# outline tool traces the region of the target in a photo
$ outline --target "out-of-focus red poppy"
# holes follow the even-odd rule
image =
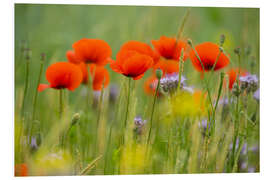
[[[230,62],[228,57],[222,52],[218,58],[219,52],[219,47],[218,45],[211,42],[206,42],[196,46],[195,49],[197,51],[198,55],[200,58],[204,67],[204,69],[206,72],[211,70],[215,64],[214,70],[215,71],[223,68],[227,66]],[[189,56],[195,69],[201,72],[203,72],[203,68],[200,61],[199,61],[194,50],[191,50],[189,54]],[[215,63],[215,61],[216,62],[216,66]]]
[[[155,66],[154,64],[154,69],[161,69],[163,72],[163,76],[167,75],[165,74],[178,73],[179,71],[179,61],[171,60],[160,59],[158,63]]]
[[[179,61],[182,49],[184,52],[184,59],[182,60],[186,60],[188,55],[187,50],[187,43],[184,41],[176,41],[176,38],[172,38],[164,36],[161,36],[159,40],[152,40],[152,43],[155,49],[158,53],[162,59]]]
[[[69,50],[66,52],[66,56],[69,62],[76,64],[77,64],[81,63],[80,59],[76,56],[75,52],[71,50]]]
[[[152,67],[154,61],[152,56],[146,54],[146,53],[143,52],[146,51],[150,53],[151,48],[149,49],[145,46],[146,44],[140,42],[134,41],[129,41],[122,46],[116,57],[116,61],[111,60],[111,62],[110,66],[112,70],[116,72],[124,75],[128,77],[132,77],[135,81],[143,77],[144,73],[151,67]]]
[[[155,94],[155,92],[158,80],[155,75],[154,73],[153,75],[148,78],[147,79],[144,83],[144,90],[146,94],[153,95]]]
[[[231,69],[226,73],[229,77],[229,89],[232,89],[233,85],[234,84],[239,73],[240,73],[240,76],[244,76],[248,75],[248,72],[246,70],[237,68],[233,68]]]
[[[26,163],[22,163],[24,164],[19,164],[15,165],[15,176],[28,176],[28,167]]]
[[[66,88],[69,90],[73,90],[75,89],[81,84],[83,76],[82,75],[81,69],[76,65],[68,62],[58,62],[49,66],[46,72],[46,78],[50,84],[40,84],[38,88],[39,93],[40,92],[48,88],[61,89]]]
[[[89,65],[91,76],[93,79],[92,86],[94,90],[98,91],[102,89],[102,85],[105,89],[108,85],[110,80],[109,73],[103,66],[99,66],[92,64],[90,65]]]
[[[92,63],[99,65],[106,65],[111,57],[112,51],[109,45],[109,44],[102,40],[98,39],[90,39],[84,38],[76,42],[72,45],[73,48],[77,58],[79,59],[77,60],[87,64]]]

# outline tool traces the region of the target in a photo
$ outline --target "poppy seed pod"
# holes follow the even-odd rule
[[[240,47],[236,47],[234,50],[234,53],[238,55],[240,55]]]
[[[45,61],[46,55],[45,53],[41,53],[41,61]]]
[[[220,46],[224,46],[223,45],[225,41],[225,35],[223,33],[220,37]]]
[[[32,52],[30,48],[26,48],[28,49],[25,49],[25,56],[26,60],[30,60],[32,56]]]
[[[159,79],[161,79],[163,73],[161,69],[157,69],[156,72],[156,77]]]
[[[78,124],[77,123],[80,119],[80,114],[79,113],[75,113],[72,118],[71,126],[76,125],[74,124]]]
[[[192,41],[193,40],[189,39],[188,38],[187,42],[192,48]]]

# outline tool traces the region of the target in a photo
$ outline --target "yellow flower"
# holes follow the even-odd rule
[[[196,91],[192,94],[188,92],[182,91],[179,93],[178,93],[171,98],[171,104],[172,113],[176,116],[189,117],[193,117],[206,114],[205,113],[206,101],[206,96],[200,91]]]
[[[120,168],[121,174],[137,174],[144,173],[144,169],[147,165],[146,160],[146,147],[145,145],[133,144],[135,145],[127,144],[124,148],[122,153],[121,160],[121,164]]]
[[[32,162],[31,167],[33,167],[33,175],[71,175],[72,171],[72,159],[71,155],[68,151],[64,150],[60,150],[56,149],[57,150],[50,151],[46,149],[42,149],[37,152],[37,153]]]

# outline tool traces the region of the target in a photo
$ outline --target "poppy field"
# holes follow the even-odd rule
[[[156,174],[225,173],[251,173],[260,171],[260,86],[259,8],[172,7],[73,5],[15,4],[14,75],[15,79],[14,144],[14,176],[91,175]]]

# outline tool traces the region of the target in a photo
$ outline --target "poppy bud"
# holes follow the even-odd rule
[[[161,79],[163,73],[161,69],[158,68],[156,71],[156,77],[159,79]]]
[[[224,51],[223,47],[219,47],[220,52],[223,52]]]
[[[21,45],[20,49],[22,53],[26,50],[27,44],[28,43],[24,40],[21,41]]]
[[[41,53],[41,61],[44,61],[46,57],[46,54],[45,53]]]
[[[220,37],[220,46],[224,46],[223,45],[225,41],[225,35],[223,33]]]
[[[235,84],[234,82],[232,89],[232,94],[236,96],[237,97],[241,94],[241,90],[236,82]]]
[[[192,45],[192,40],[190,39],[188,39],[187,42],[191,47]]]
[[[234,50],[234,53],[238,55],[240,55],[240,47],[236,47]]]
[[[80,118],[80,114],[79,113],[75,113],[72,118],[72,121],[71,126],[75,125],[79,120]]]
[[[32,55],[32,51],[28,48],[26,49],[25,50],[25,54],[26,60],[30,60]]]
[[[251,51],[251,46],[249,44],[245,49],[245,53],[247,56],[250,55]]]

